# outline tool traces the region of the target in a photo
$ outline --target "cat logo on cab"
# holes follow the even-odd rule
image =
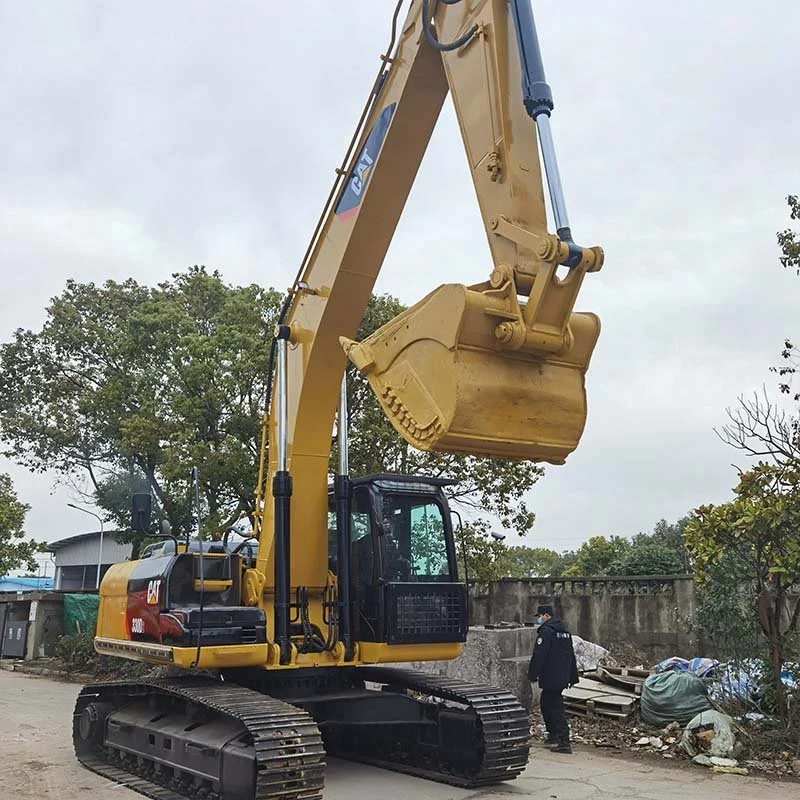
[[[160,592],[161,579],[156,580],[151,580],[148,585],[147,592],[147,605],[158,605]]]

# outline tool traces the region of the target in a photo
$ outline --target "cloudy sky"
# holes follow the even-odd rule
[[[720,443],[712,430],[739,395],[775,382],[769,371],[785,335],[798,333],[799,278],[779,267],[775,232],[789,225],[785,196],[800,191],[800,85],[796,76],[800,5],[795,0],[644,3],[639,0],[534,1],[547,75],[557,100],[553,125],[573,231],[580,242],[605,247],[606,267],[587,278],[577,308],[598,312],[604,328],[587,377],[589,420],[582,444],[563,467],[549,467],[530,498],[539,516],[529,543],[564,549],[596,534],[634,534],[663,517],[672,521],[700,503],[728,499],[738,455]],[[196,263],[219,268],[229,283],[258,282],[285,290],[294,274],[385,47],[394,0],[344,0],[312,3],[171,1],[34,3],[0,0],[0,340],[8,341],[16,327],[39,328],[47,305],[69,279],[98,282],[129,277],[152,284]],[[447,103],[376,287],[412,304],[440,282],[481,282],[490,270],[489,254],[452,108]],[[84,530],[91,519],[64,507],[72,498],[48,476],[36,476],[3,461],[30,509],[28,531],[49,541]]]

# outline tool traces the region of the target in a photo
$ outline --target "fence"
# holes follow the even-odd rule
[[[656,658],[678,655],[689,657],[700,655],[703,644],[687,627],[685,620],[694,614],[696,602],[694,581],[692,575],[666,575],[660,576],[504,579],[487,584],[470,586],[470,625],[483,625],[506,621],[531,622],[535,619],[537,605],[553,603],[557,614],[574,634],[607,647],[632,645]]]

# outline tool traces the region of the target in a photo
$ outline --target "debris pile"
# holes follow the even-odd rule
[[[642,689],[641,714],[643,721],[653,726],[665,726],[674,720],[684,726],[698,714],[711,708],[705,684],[694,672],[667,671],[650,675],[644,682]]]
[[[647,749],[655,752],[659,752],[665,757],[672,758],[675,754],[675,747],[678,743],[678,736],[680,733],[680,725],[676,722],[672,722],[661,731],[659,736],[642,736],[632,745],[636,749]]]
[[[776,730],[777,722],[762,710],[764,676],[755,663],[732,665],[705,658],[686,659],[675,657],[663,661],[652,668],[617,666],[602,647],[580,639],[582,677],[578,684],[564,691],[563,695],[569,719],[572,741],[618,752],[628,752],[669,759],[686,759],[713,772],[748,776],[752,770],[778,776],[800,777],[800,746],[765,746],[765,735]],[[733,698],[735,707],[755,709],[734,717],[723,712],[719,702],[729,703]],[[797,688],[797,671],[787,672],[784,682],[790,693]],[[544,727],[538,722],[531,730],[544,737]]]
[[[573,634],[572,638],[578,669],[580,673],[596,670],[601,664],[605,664],[611,662],[609,650],[597,644],[585,640],[578,636]]]
[[[734,731],[734,719],[713,709],[699,714],[690,721],[684,730],[679,746],[692,760],[696,764],[712,768],[713,771],[747,775],[750,771],[745,767],[740,767],[738,759],[743,750],[742,742],[737,741]]]
[[[767,679],[763,663],[755,659],[745,659],[739,662],[722,662],[708,658],[694,658],[689,660],[678,657],[672,657],[661,662],[652,669],[654,673],[674,672],[692,674],[706,682],[709,699],[717,703],[734,703],[762,712],[765,699],[764,686]],[[786,665],[781,674],[781,679],[790,697],[799,685],[796,676],[799,670],[793,665]]]

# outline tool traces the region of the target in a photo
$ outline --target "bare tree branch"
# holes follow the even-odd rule
[[[768,398],[766,390],[762,389],[763,399],[755,392],[751,401],[739,396],[736,410],[726,409],[730,423],[714,430],[721,441],[753,457],[767,457],[778,463],[786,461],[800,461],[800,444],[797,433],[797,420],[791,419]]]

